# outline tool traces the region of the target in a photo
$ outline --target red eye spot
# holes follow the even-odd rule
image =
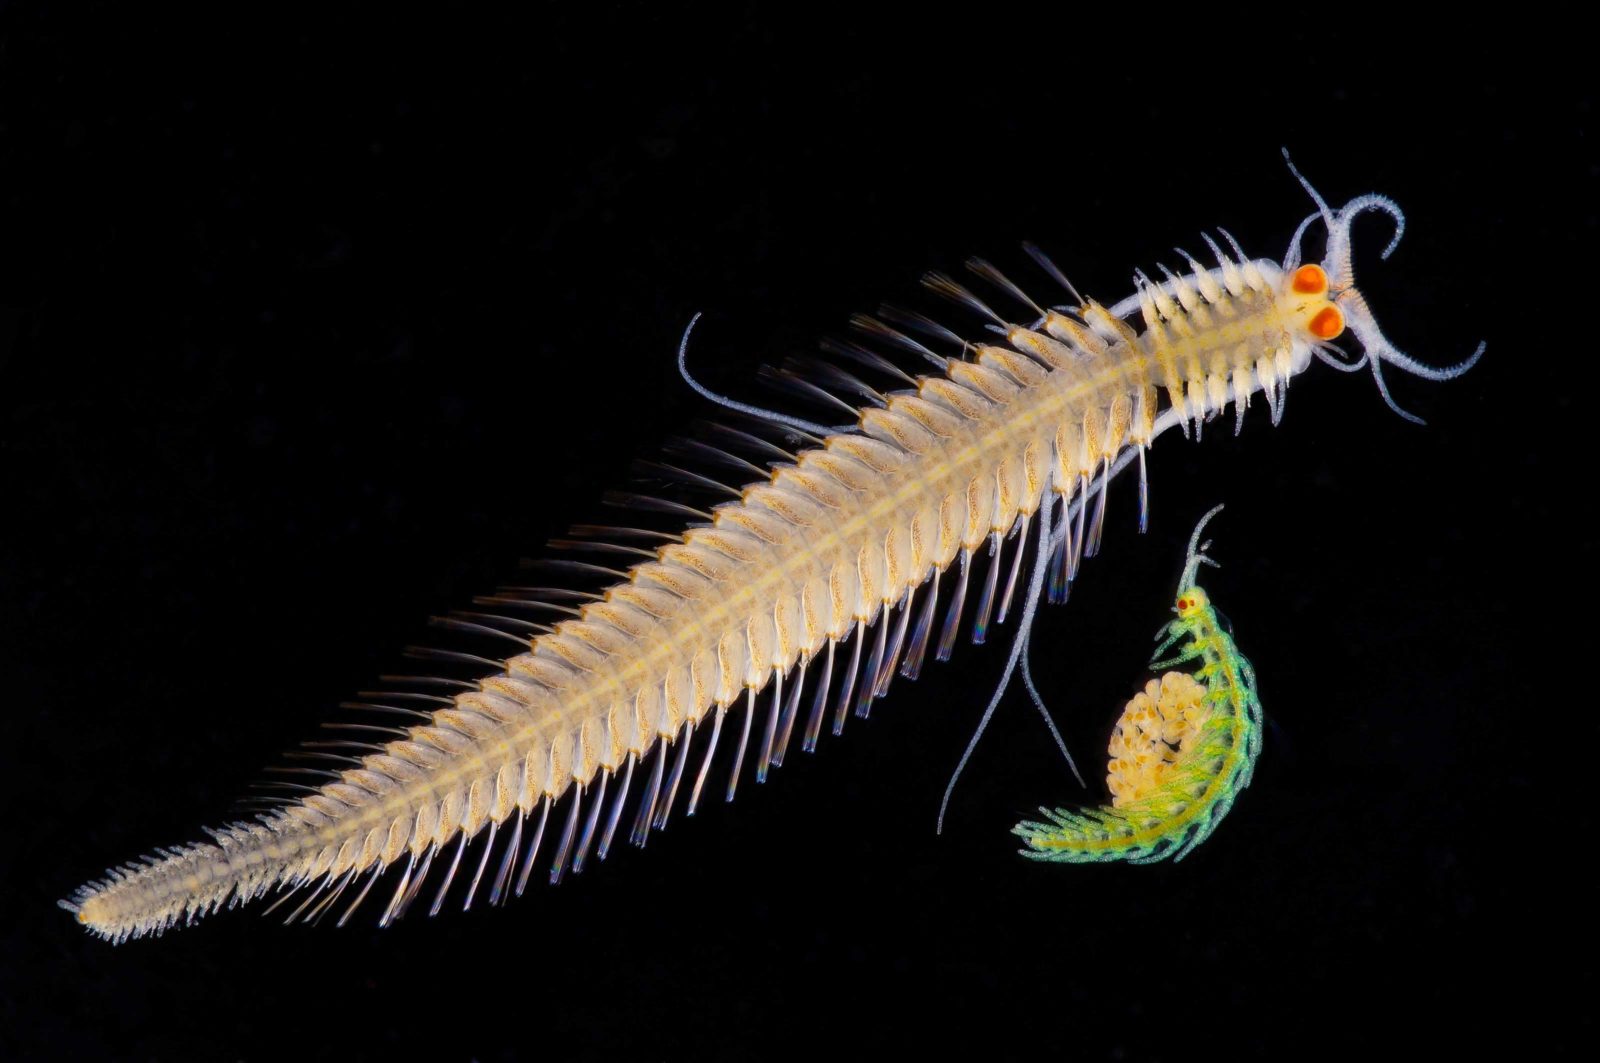
[[[1180,610],[1188,608],[1189,604],[1187,599],[1180,599],[1177,604]]]
[[[1336,307],[1330,306],[1318,312],[1312,319],[1310,323],[1310,331],[1320,339],[1328,340],[1336,337],[1344,331],[1344,324],[1342,314]]]
[[[1299,267],[1292,276],[1291,285],[1293,291],[1302,294],[1319,294],[1327,290],[1327,277],[1325,272],[1319,265],[1310,264]]]

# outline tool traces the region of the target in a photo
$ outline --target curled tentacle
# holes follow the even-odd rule
[[[1450,367],[1432,367],[1403,353],[1382,334],[1363,295],[1355,287],[1352,247],[1352,227],[1356,218],[1368,212],[1386,213],[1394,222],[1394,231],[1379,258],[1386,261],[1397,247],[1406,229],[1405,214],[1391,198],[1372,192],[1349,200],[1336,213],[1297,168],[1284,148],[1283,154],[1291,172],[1319,209],[1301,222],[1293,236],[1282,266],[1286,272],[1293,271],[1302,260],[1302,241],[1312,223],[1320,217],[1327,230],[1327,247],[1321,264],[1329,280],[1330,293],[1343,316],[1343,324],[1362,343],[1364,358],[1349,364],[1339,363],[1319,348],[1313,350],[1318,358],[1337,369],[1353,371],[1369,363],[1378,390],[1385,403],[1402,418],[1420,425],[1426,422],[1400,407],[1390,392],[1381,368],[1385,362],[1411,375],[1431,381],[1446,381],[1462,375],[1476,364],[1487,346],[1481,342],[1470,357]]]

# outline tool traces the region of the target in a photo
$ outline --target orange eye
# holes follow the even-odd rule
[[[1310,264],[1299,267],[1292,276],[1291,285],[1293,291],[1300,294],[1320,294],[1327,290],[1328,283],[1326,273],[1319,265]]]
[[[1329,306],[1318,312],[1312,319],[1309,326],[1312,333],[1320,339],[1330,340],[1341,334],[1344,330],[1344,323],[1342,314],[1337,307]]]
[[[1188,599],[1180,599],[1177,603],[1178,608],[1181,610],[1187,609],[1189,605]]]

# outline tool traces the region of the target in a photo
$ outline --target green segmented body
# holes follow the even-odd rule
[[[1078,811],[1039,809],[1048,822],[1025,821],[1012,828],[1029,846],[1021,854],[1036,860],[1077,863],[1120,861],[1144,863],[1181,858],[1210,835],[1251,779],[1262,741],[1262,708],[1256,692],[1255,675],[1194,578],[1200,564],[1213,563],[1194,545],[1212,510],[1196,529],[1176,600],[1178,616],[1158,633],[1157,657],[1177,647],[1174,656],[1151,664],[1153,672],[1192,662],[1200,664],[1191,674],[1203,689],[1204,718],[1195,733],[1173,752],[1158,785],[1114,805]]]

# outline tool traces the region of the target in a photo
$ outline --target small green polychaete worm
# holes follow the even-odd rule
[[[1167,670],[1129,701],[1110,738],[1108,776],[1112,804],[1079,811],[1039,808],[1047,822],[1023,821],[1012,828],[1029,846],[1020,853],[1034,860],[1077,863],[1123,861],[1138,864],[1181,859],[1209,836],[1250,781],[1262,743],[1262,714],[1253,667],[1239,652],[1206,593],[1196,583],[1201,565],[1216,565],[1199,539],[1206,525],[1223,507],[1218,505],[1201,519],[1191,537],[1174,609],[1177,616],[1159,630],[1154,658],[1177,648],[1173,656],[1150,664],[1153,673],[1198,661],[1197,670]]]

